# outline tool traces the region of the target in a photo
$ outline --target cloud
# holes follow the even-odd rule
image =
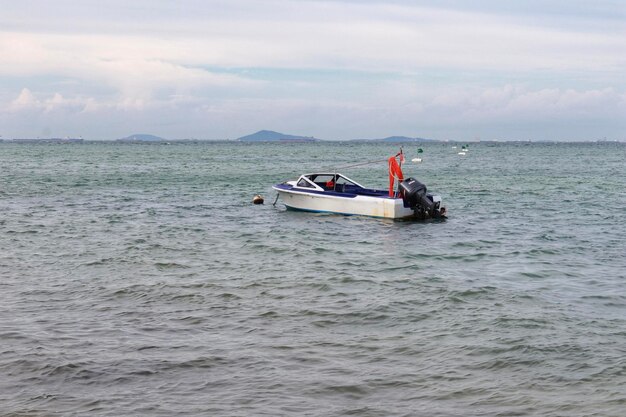
[[[150,62],[171,65],[180,71],[186,66],[312,68],[333,68],[371,70],[418,70],[424,68],[488,69],[518,71],[545,69],[558,70],[615,70],[625,66],[626,42],[619,32],[605,31],[594,27],[590,30],[543,26],[525,17],[384,3],[357,4],[340,2],[290,1],[240,2],[230,7],[220,1],[217,7],[205,6],[196,17],[181,7],[178,20],[157,13],[139,23],[137,30],[129,22],[114,33],[106,33],[110,22],[99,20],[94,15],[88,27],[68,24],[69,29],[63,30],[54,26],[55,31],[33,31],[32,27],[2,34],[3,56],[17,57],[10,67],[36,71],[39,64],[44,63],[57,70],[77,61],[86,61],[92,65],[105,62],[142,63],[150,70]],[[60,22],[44,23],[44,27],[65,24],[62,17]],[[212,75],[211,82],[228,81]],[[107,71],[116,71],[116,66],[110,65]],[[198,80],[205,78],[196,73]]]
[[[284,98],[267,97],[251,98],[221,98],[208,101],[192,97],[182,96],[160,101],[146,101],[126,98],[119,101],[99,101],[91,97],[66,97],[58,93],[47,95],[35,94],[26,88],[12,100],[11,107],[17,124],[26,123],[30,126],[48,126],[64,135],[109,139],[124,136],[127,130],[151,132],[165,137],[176,138],[192,137],[210,139],[235,138],[262,128],[314,136],[326,139],[372,138],[396,134],[440,138],[473,139],[476,135],[486,139],[553,139],[557,138],[580,139],[594,138],[626,113],[626,95],[612,90],[533,89],[523,85],[507,85],[497,88],[478,89],[474,87],[460,88],[446,92],[435,90],[427,93],[408,89],[401,98],[375,93],[371,100]],[[528,126],[542,126],[542,131],[528,132]],[[617,128],[626,128],[624,121]],[[569,131],[562,126],[577,128]],[[591,122],[591,127],[579,128]],[[380,93],[387,89],[381,84]]]
[[[73,114],[78,112],[85,111],[89,106],[93,110],[98,107],[93,98],[75,97],[69,99],[57,92],[50,96],[46,97],[37,97],[27,88],[23,88],[17,97],[9,103],[5,110],[11,113],[26,112],[31,113],[46,113],[61,112],[69,114]]]
[[[584,120],[603,120],[610,124],[626,113],[626,94],[618,92],[610,88],[595,90],[553,89],[534,89],[521,85],[506,85],[499,88],[457,90],[434,96],[424,108],[424,112],[435,124],[453,121],[468,125],[508,123],[548,123],[559,124],[569,120],[572,122]]]
[[[134,99],[148,99],[160,91],[172,94],[186,93],[196,88],[212,88],[223,89],[252,88],[262,83],[230,74],[214,73],[205,69],[180,64],[167,60],[173,56],[178,48],[176,43],[140,37],[108,36],[82,36],[29,33],[5,33],[0,33],[0,56],[4,57],[3,63],[0,67],[0,75],[8,77],[44,77],[53,76],[79,80],[87,84],[104,83],[122,96]]]
[[[131,3],[113,0],[105,6],[94,1],[76,2],[61,0],[33,9],[17,1],[6,7],[0,17],[0,109],[4,110],[3,124],[18,132],[25,113],[38,114],[47,124],[53,116],[71,126],[98,126],[97,117],[110,119],[109,126],[136,122],[168,125],[171,130],[184,128],[195,136],[233,136],[273,125],[298,132],[332,138],[392,134],[419,134],[420,128],[436,132],[436,123],[470,126],[546,121],[567,130],[567,120],[604,120],[620,133],[625,90],[623,74],[626,69],[626,28],[622,19],[610,19],[612,3],[603,1],[589,18],[583,5],[568,10],[567,19],[541,10],[560,10],[563,3],[530,1],[529,5],[506,6],[483,0],[468,6],[454,0],[446,0],[439,9],[423,1],[312,1],[192,0],[182,3],[138,0]]]
[[[18,97],[13,100],[8,107],[8,110],[13,111],[18,111],[36,108],[40,107],[41,103],[37,101],[30,90],[26,88],[23,88]]]

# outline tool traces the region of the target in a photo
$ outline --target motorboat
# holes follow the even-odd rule
[[[290,180],[273,186],[287,209],[323,213],[333,213],[347,215],[357,215],[395,219],[414,218],[418,219],[439,218],[445,218],[447,214],[440,195],[428,193],[425,185],[413,178],[404,179],[400,166],[394,156],[388,159],[390,186],[388,190],[368,188],[338,172],[318,172],[300,175],[297,180]],[[398,185],[394,190],[396,180]]]

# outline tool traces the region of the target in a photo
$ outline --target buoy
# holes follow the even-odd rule
[[[264,202],[264,200],[262,196],[257,194],[257,195],[254,196],[252,200],[253,204],[263,204]]]
[[[418,163],[422,162],[422,159],[420,158],[414,158],[413,157],[412,162]]]
[[[462,151],[463,152],[458,152],[458,155],[466,155],[466,152]]]
[[[417,153],[423,153],[423,149],[422,148],[418,148],[417,151]]]

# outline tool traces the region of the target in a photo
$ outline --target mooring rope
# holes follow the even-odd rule
[[[355,164],[348,165],[336,167],[332,168],[335,170],[337,170],[349,168],[366,165],[371,164],[386,162],[387,162],[387,159],[382,159],[384,160],[380,160],[363,162]]]
[[[335,171],[342,169],[350,168],[360,166],[378,163],[388,162],[388,159],[384,159],[380,160],[377,160],[364,162],[348,165],[336,167],[334,167],[331,169]],[[400,151],[394,156],[397,157],[403,154],[403,150],[401,146]],[[400,165],[401,166],[402,165],[402,161],[401,160]]]

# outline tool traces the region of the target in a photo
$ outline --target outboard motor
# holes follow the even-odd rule
[[[413,178],[407,178],[399,184],[400,191],[403,199],[404,206],[412,209],[423,214],[427,213],[432,217],[434,213],[433,209],[435,205],[427,196],[427,187],[423,184]]]

